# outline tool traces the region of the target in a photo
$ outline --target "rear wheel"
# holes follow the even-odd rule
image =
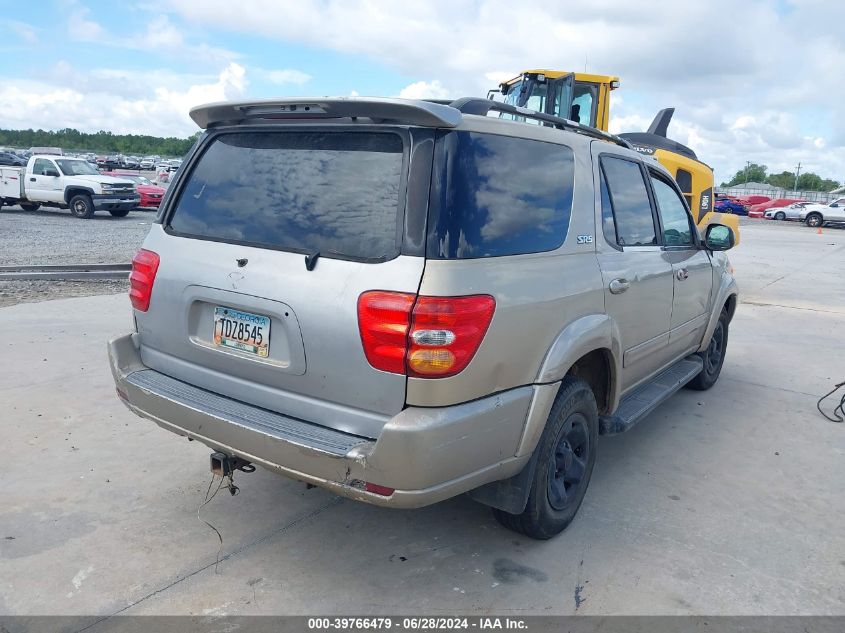
[[[20,204],[21,208],[26,211],[36,211],[41,207],[40,203],[25,202]]]
[[[823,219],[821,215],[817,213],[810,213],[806,218],[806,222],[807,226],[815,228],[815,227],[819,227],[823,224]]]
[[[130,210],[126,209],[119,210],[115,209],[117,210],[110,210],[109,213],[114,217],[125,217],[129,214]]]
[[[564,530],[574,518],[585,495],[595,462],[598,439],[598,415],[595,397],[588,383],[568,376],[564,381],[552,408],[545,429],[536,449],[538,453],[536,467],[526,508],[520,515],[511,514],[498,509],[493,510],[494,516],[504,527],[537,539],[549,539]]]
[[[69,204],[70,212],[76,217],[82,219],[90,219],[94,214],[94,207],[90,196],[83,194],[72,196]]]
[[[774,217],[775,220],[781,221],[785,220],[786,217],[784,212],[777,212]]]
[[[706,350],[697,354],[703,361],[703,370],[686,385],[690,388],[701,391],[710,389],[717,381],[724,361],[728,340],[728,314],[724,309],[720,315],[709,344]]]

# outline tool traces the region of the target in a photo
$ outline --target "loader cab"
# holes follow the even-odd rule
[[[522,107],[569,119],[575,122],[605,131],[608,131],[610,92],[619,87],[619,77],[561,71],[541,70],[530,70],[500,85],[499,89],[505,102],[511,105]]]

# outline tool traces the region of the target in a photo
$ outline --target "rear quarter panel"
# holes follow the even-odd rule
[[[466,369],[456,376],[440,379],[408,378],[407,404],[419,406],[443,406],[472,400],[494,393],[535,382],[549,350],[567,325],[586,315],[604,313],[604,296],[601,275],[595,254],[595,205],[588,140],[574,135],[513,122],[514,133],[543,140],[557,139],[573,148],[575,157],[575,180],[571,219],[565,242],[557,249],[546,253],[458,260],[427,260],[420,290],[421,295],[448,296],[475,294],[490,294],[496,299],[496,309],[489,329],[476,355]],[[489,130],[487,121],[472,121],[472,131],[482,131],[501,134],[504,127],[500,120]],[[589,242],[578,244],[578,236],[593,236]]]

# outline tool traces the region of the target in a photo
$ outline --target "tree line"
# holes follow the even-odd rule
[[[800,173],[796,181],[796,176],[794,172],[785,171],[775,174],[768,174],[766,165],[751,163],[744,168],[736,172],[735,176],[729,181],[720,186],[729,187],[750,182],[766,183],[776,187],[788,190],[809,191],[822,191],[827,192],[840,187],[841,183],[835,180],[823,178],[812,172]]]
[[[201,132],[198,132],[191,137],[182,139],[173,137],[159,137],[148,135],[120,134],[104,131],[93,133],[84,133],[72,128],[66,128],[58,131],[41,130],[18,130],[0,129],[0,146],[27,149],[31,147],[60,147],[67,150],[88,151],[99,153],[113,153],[137,155],[182,156],[187,153]]]

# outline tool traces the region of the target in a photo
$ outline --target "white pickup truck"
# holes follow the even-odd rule
[[[24,210],[33,211],[42,206],[68,208],[75,217],[86,219],[92,217],[96,210],[106,210],[116,217],[126,216],[141,201],[133,182],[115,177],[102,175],[86,160],[52,155],[32,155],[25,167],[0,167],[0,205],[20,205]]]

